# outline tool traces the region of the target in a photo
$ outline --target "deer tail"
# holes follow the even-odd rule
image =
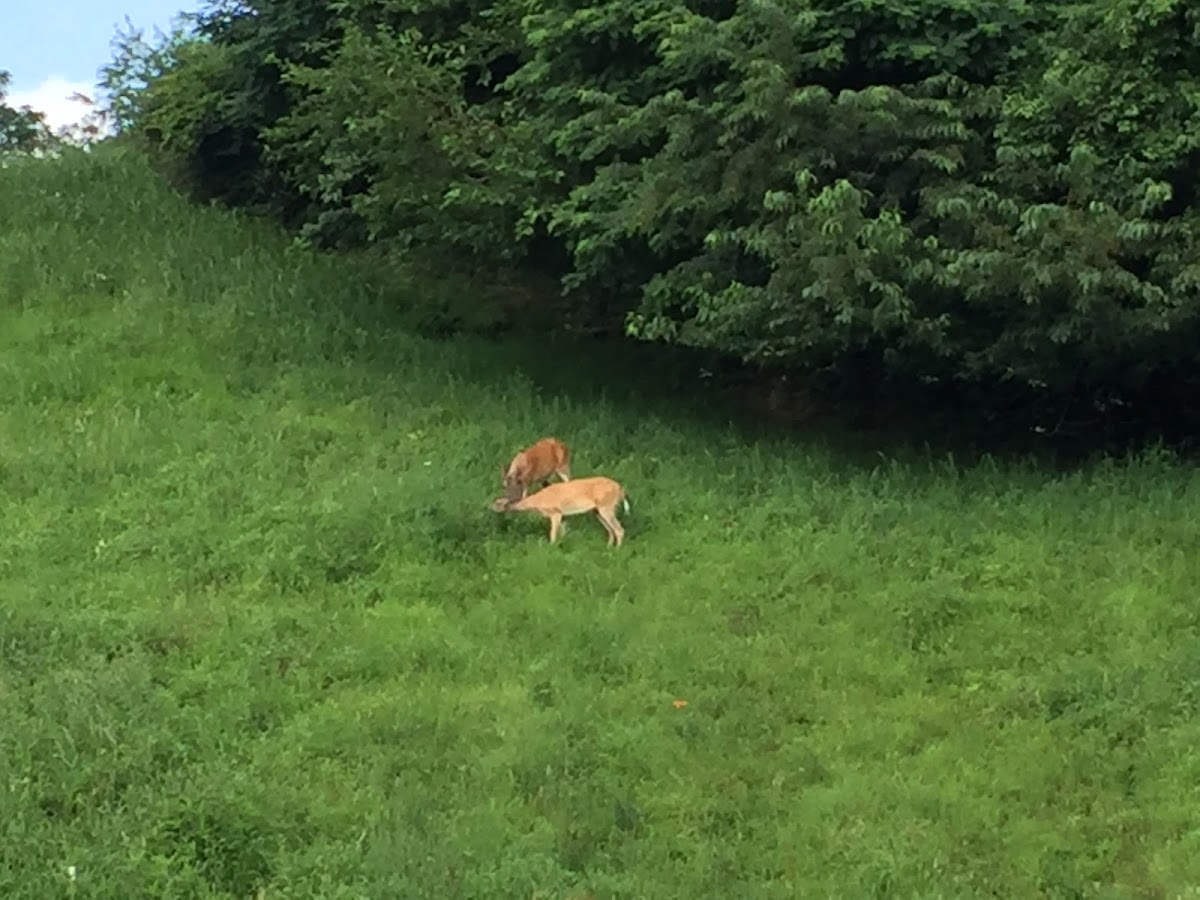
[[[627,514],[630,512],[630,504],[627,495],[623,494],[622,499],[624,509]]]

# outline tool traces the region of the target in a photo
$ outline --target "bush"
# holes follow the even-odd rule
[[[556,274],[583,313],[635,337],[701,348],[788,373],[833,370],[841,381],[895,377],[913,383],[990,385],[983,398],[1082,398],[1091,407],[1177,382],[1195,361],[1198,297],[1196,170],[1200,159],[1199,13],[1182,2],[1030,5],[1026,0],[890,0],[868,3],[593,2],[408,2],[365,0],[339,5],[249,0],[214,4],[199,21],[204,44],[177,54],[175,68],[151,81],[138,127],[216,197],[263,204],[324,245],[436,250],[473,265],[523,267]]]

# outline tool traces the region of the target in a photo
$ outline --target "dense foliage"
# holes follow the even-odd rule
[[[205,195],[266,207],[320,244],[440,249],[468,262],[550,271],[596,317],[635,336],[703,348],[786,371],[891,374],[927,384],[987,383],[1053,401],[1082,396],[1092,410],[1188,381],[1200,344],[1200,224],[1195,183],[1200,164],[1200,10],[1182,0],[1034,4],[1025,0],[802,0],[737,4],[720,0],[567,3],[562,0],[345,0],[215,0],[198,16],[195,38],[175,42],[128,120]]]
[[[46,122],[43,114],[25,106],[17,108],[6,102],[8,86],[11,82],[11,73],[0,69],[0,155],[8,153],[29,153],[47,149],[54,144],[54,135]]]

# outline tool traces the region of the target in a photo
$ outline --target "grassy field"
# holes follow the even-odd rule
[[[381,279],[361,261],[313,257],[262,224],[189,205],[157,184],[137,156],[108,153],[0,170],[0,897],[433,898],[1200,897],[1200,608],[1196,470],[1159,453],[1059,474],[1017,461],[959,465],[943,455],[849,453],[840,439],[739,430],[699,396],[672,401],[643,366],[642,348],[584,350],[535,342],[419,339],[386,312],[458,287]],[[502,462],[543,433],[573,446],[575,475],[611,474],[629,489],[626,545],[612,551],[595,519],[576,518],[555,547],[541,518],[491,513]]]

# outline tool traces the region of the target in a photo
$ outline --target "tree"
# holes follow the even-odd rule
[[[5,103],[12,75],[7,71],[0,70],[0,154],[17,153],[33,153],[47,150],[56,145],[55,136],[47,124],[43,114],[33,110],[26,105],[16,109]]]
[[[542,270],[553,267],[577,305],[635,338],[698,347],[783,373],[834,371],[840,381],[894,376],[912,383],[977,386],[982,406],[1014,393],[1055,404],[1073,396],[1096,408],[1117,397],[1165,398],[1195,370],[1200,339],[1200,200],[1194,178],[1200,162],[1200,8],[1181,0],[1034,3],[1030,0],[650,0],[632,5],[611,0],[345,0],[212,0],[192,40],[177,47],[135,102],[134,127],[212,197],[263,206],[324,244],[451,250],[458,259]]]

